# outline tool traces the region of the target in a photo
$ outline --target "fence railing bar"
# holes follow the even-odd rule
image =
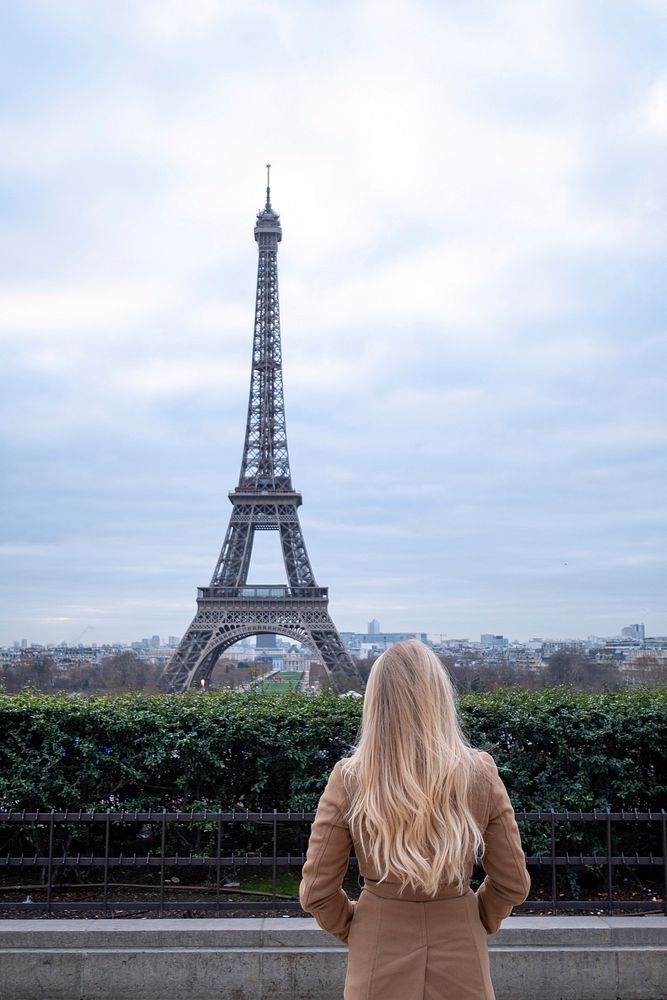
[[[555,822],[605,822],[608,814],[612,821],[633,822],[660,821],[660,813],[647,811],[630,814],[622,811],[608,813],[572,811],[547,813],[540,811],[515,810],[516,820],[534,822],[550,822],[552,815]],[[102,822],[106,821],[106,812],[82,812],[72,815],[69,811],[60,812],[45,810],[36,812],[0,811],[0,823],[50,823],[52,815],[55,823],[79,823]],[[220,812],[193,813],[166,812],[166,822],[173,823],[213,822],[219,820],[226,822],[272,822],[272,815],[268,816],[263,812]],[[136,812],[124,810],[110,813],[112,822],[156,823],[156,817],[152,811]],[[309,823],[314,819],[315,813],[276,812],[278,822],[295,823]],[[158,814],[161,821],[162,812]]]
[[[527,856],[527,863],[534,867],[567,866],[575,867],[605,865],[608,860],[607,855],[556,855],[552,861],[551,853],[543,855]],[[125,856],[121,855],[108,857],[109,868],[126,867],[162,867],[162,858],[150,852],[145,855]],[[269,867],[273,865],[273,855],[246,855],[233,854],[219,857],[221,867],[241,866],[246,867]],[[175,855],[165,857],[165,867],[184,866],[195,868],[217,868],[218,860],[216,854],[185,858]],[[660,855],[635,856],[630,859],[626,854],[611,855],[611,861],[614,866],[664,867],[664,856]],[[71,868],[105,868],[105,855],[83,857],[77,865],[76,859],[54,858],[52,867],[56,869]],[[47,867],[49,863],[48,856],[34,856],[29,859],[22,855],[0,857],[0,867],[21,867],[26,868]],[[289,854],[276,856],[278,867],[294,867],[304,864],[305,854]],[[352,857],[351,862],[353,868],[357,861]]]

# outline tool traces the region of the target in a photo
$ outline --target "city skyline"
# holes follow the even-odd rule
[[[567,635],[561,636],[508,636],[503,633],[479,633],[479,637],[451,635],[441,632],[426,632],[418,628],[407,628],[394,630],[374,629],[340,629],[341,635],[365,635],[369,637],[391,635],[428,635],[429,641],[483,643],[485,639],[502,639],[506,642],[522,644],[534,642],[573,642],[600,641],[631,638],[640,641],[657,639],[665,641],[666,637],[646,630],[644,622],[619,626],[616,630],[603,635],[591,633],[584,636]],[[97,647],[119,645],[130,646],[149,645],[153,648],[176,648],[181,639],[180,635],[161,635],[154,633],[141,637],[133,636],[129,639],[108,638],[97,640],[87,627],[83,636],[76,637],[71,643],[66,640],[53,641],[48,639],[38,642],[25,637],[7,642],[0,642],[0,648],[19,648],[23,649],[55,647],[61,645],[73,648]],[[258,636],[251,636],[228,647],[227,651],[255,640]],[[295,640],[278,633],[278,642],[295,645]]]
[[[535,8],[521,2],[442,9],[437,3],[341,4],[332,10],[290,2],[279,6],[140,3],[108,12],[74,1],[66,6],[30,1],[5,14],[0,181],[0,293],[2,520],[0,543],[0,645],[25,637],[36,642],[131,640],[141,633],[182,634],[191,617],[193,588],[209,582],[226,524],[242,451],[253,321],[255,249],[250,228],[261,201],[265,162],[273,162],[272,188],[284,231],[279,264],[287,420],[294,487],[305,496],[300,515],[312,562],[329,589],[331,614],[342,631],[360,631],[374,613],[391,632],[410,627],[451,636],[574,637],[611,634],[628,622],[645,622],[647,634],[667,634],[667,409],[663,384],[667,349],[664,292],[667,114],[667,11],[652,1],[583,9],[563,0]],[[285,580],[273,534],[257,547],[250,583]]]
[[[478,638],[446,636],[442,633],[425,633],[418,630],[406,630],[399,632],[340,630],[348,650],[361,643],[369,648],[376,644],[381,648],[406,638],[417,638],[439,648],[455,647],[460,644],[490,649],[530,648],[534,649],[572,645],[598,647],[607,645],[657,649],[667,649],[667,636],[652,636],[646,633],[643,622],[619,628],[616,633],[605,636],[590,635],[586,637],[532,637],[525,639],[490,633],[481,633]],[[36,651],[62,650],[73,651],[100,650],[116,648],[140,650],[146,653],[177,649],[182,637],[153,635],[127,641],[113,640],[99,643],[92,639],[69,644],[64,640],[59,643],[34,643],[24,638],[0,646],[1,651],[30,654]],[[307,650],[308,646],[284,635],[262,633],[239,640],[221,652],[222,657],[256,646],[258,650],[278,646],[286,648],[302,647]]]

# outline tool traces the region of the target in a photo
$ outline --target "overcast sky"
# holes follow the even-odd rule
[[[330,589],[332,614],[340,630],[363,629],[372,616],[387,630],[416,630],[474,639],[489,631],[515,638],[609,635],[631,622],[645,622],[648,634],[667,634],[667,466],[665,256],[667,240],[667,4],[662,0],[348,1],[230,0],[18,0],[2,4],[0,39],[0,299],[2,503],[0,641],[109,641],[182,633],[194,615],[196,587],[210,581],[231,510],[226,494],[238,480],[249,384],[256,264],[253,223],[264,197],[264,163],[272,162],[272,199],[284,226],[279,262],[286,407],[293,482],[305,497],[300,517],[318,584]],[[260,535],[251,573],[254,582],[283,582],[277,534]]]

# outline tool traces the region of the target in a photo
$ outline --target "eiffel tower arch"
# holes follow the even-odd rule
[[[258,267],[250,389],[242,463],[237,487],[228,494],[233,507],[223,544],[210,584],[197,591],[197,612],[163,674],[171,690],[180,692],[209,679],[220,653],[241,639],[261,633],[280,634],[313,648],[330,676],[358,678],[358,673],[329,614],[327,588],[317,586],[297,514],[303,498],[292,486],[287,443],[283,387],[277,257],[282,232],[279,215],[272,209],[267,166],[266,205],[257,215],[254,233],[258,248]],[[287,578],[287,585],[247,585],[254,538],[256,531],[278,531]]]

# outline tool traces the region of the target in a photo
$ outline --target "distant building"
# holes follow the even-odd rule
[[[621,635],[624,638],[636,640],[642,642],[645,640],[645,627],[643,623],[641,624],[632,624],[622,628]]]
[[[379,634],[381,630],[379,621],[374,618],[368,623],[367,629],[369,635],[375,635]]]
[[[501,635],[485,634],[481,634],[480,639],[480,644],[486,648],[495,648],[504,649],[508,647],[509,643],[508,639]]]
[[[344,643],[353,655],[357,655],[354,650],[361,645],[367,645],[371,648],[378,649],[385,649],[389,646],[397,642],[412,639],[418,639],[424,643],[428,643],[428,638],[427,633],[416,632],[376,633],[365,633],[341,632],[340,634]]]
[[[284,656],[284,669],[291,671],[305,671],[310,662],[313,658],[312,654],[306,654],[292,650]]]
[[[375,651],[377,653],[378,644],[367,642],[346,642],[346,647],[352,656],[358,659],[365,659]]]
[[[160,635],[152,635],[150,642],[150,649],[160,649]]]
[[[167,642],[168,648],[176,648],[179,644],[180,639],[176,636],[169,636]]]
[[[275,634],[258,634],[256,637],[256,650],[265,650],[269,649],[273,650],[277,648],[277,638]]]

